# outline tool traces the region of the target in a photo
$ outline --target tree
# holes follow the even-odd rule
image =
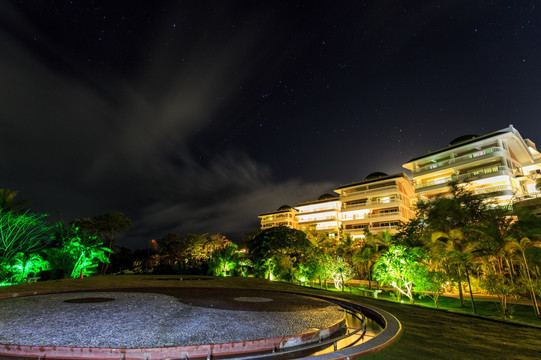
[[[419,201],[416,206],[417,210],[417,216],[419,224],[426,224],[425,231],[431,241],[427,241],[432,254],[438,253],[437,257],[443,262],[448,262],[445,267],[449,272],[449,276],[454,277],[458,283],[459,293],[462,306],[464,306],[464,302],[461,283],[463,272],[466,277],[472,302],[473,311],[476,312],[475,304],[471,287],[470,273],[472,262],[481,253],[479,243],[480,237],[478,229],[486,222],[489,208],[482,197],[478,196],[467,190],[467,185],[459,185],[453,182],[449,183],[450,193],[448,197],[439,197],[429,201]],[[452,275],[455,269],[456,275]]]
[[[86,231],[82,231],[74,224],[68,227],[60,220],[54,228],[52,236],[53,246],[46,250],[46,254],[53,268],[62,270],[64,275],[72,278],[76,278],[82,275],[89,276],[96,273],[99,263],[108,263],[110,259],[106,256],[114,251],[104,246],[102,239]]]
[[[43,259],[41,255],[37,253],[24,253],[20,252],[13,257],[9,263],[0,263],[0,280],[6,285],[24,283],[29,276],[34,276],[43,270],[48,270],[50,266],[49,262]]]
[[[380,256],[388,250],[392,246],[393,242],[391,233],[387,230],[374,235],[365,227],[364,234],[364,241],[362,245],[355,253],[353,257],[353,264],[366,264],[366,270],[369,283],[369,289],[371,289],[372,275],[373,266]]]
[[[522,269],[521,273],[529,292],[536,317],[540,317],[541,314],[538,305],[536,293],[536,280],[533,276],[528,259],[527,253],[529,249],[537,248],[541,247],[541,220],[526,209],[522,208],[518,208],[516,214],[516,220],[511,224],[508,235],[505,239],[505,249],[511,252],[519,255],[518,259]]]
[[[264,272],[266,272],[269,279],[272,274],[277,276],[284,279],[292,278],[291,267],[296,267],[298,263],[303,263],[307,262],[307,257],[315,248],[314,244],[309,241],[305,233],[299,230],[293,229],[283,226],[269,228],[264,230],[248,242],[248,248],[254,264],[258,268]],[[272,269],[276,269],[276,274],[272,273]]]
[[[436,244],[439,242],[443,243],[442,256],[447,259],[453,264],[457,266],[459,283],[459,291],[461,292],[460,276],[462,271],[464,271],[466,276],[472,303],[473,312],[476,313],[476,308],[471,285],[469,266],[468,266],[472,258],[476,244],[471,242],[468,243],[464,242],[464,235],[460,229],[451,229],[448,233],[438,232],[433,232],[432,237],[433,243]]]
[[[211,257],[209,263],[209,270],[213,275],[220,276],[227,276],[229,271],[232,271],[238,264],[243,255],[237,251],[237,245],[233,243],[229,243],[224,247],[218,249],[212,252]]]
[[[525,276],[530,293],[533,304],[534,311],[537,318],[539,318],[541,314],[539,308],[537,300],[536,293],[530,270],[527,259],[525,253],[526,249],[533,246],[541,246],[540,242],[534,242],[528,238],[524,237],[520,240],[510,237],[507,241],[507,248],[511,250],[516,251],[520,253]]]
[[[48,215],[44,214],[35,214],[28,211],[21,213],[17,213],[0,209],[0,261],[8,264],[17,253],[23,253],[27,254],[36,252],[44,247],[47,242],[49,228],[43,219]]]
[[[111,211],[89,218],[76,219],[72,222],[75,226],[88,233],[97,235],[107,242],[109,249],[113,249],[116,241],[115,237],[116,233],[130,230],[133,225],[130,219],[124,214],[118,211]],[[109,262],[107,262],[102,268],[101,273],[104,274],[107,270]],[[107,254],[108,260],[110,257],[110,253]]]
[[[339,256],[335,256],[331,258],[330,265],[330,273],[333,280],[334,285],[336,289],[344,291],[346,282],[353,278],[355,275],[355,271],[345,259]]]
[[[423,267],[420,261],[425,255],[421,248],[413,248],[409,249],[401,245],[391,247],[388,251],[379,258],[374,267],[374,275],[381,283],[392,286],[396,291],[398,300],[401,295],[406,295],[412,304],[414,301],[413,292],[414,283],[417,273],[421,272]]]
[[[424,258],[424,267],[418,267],[414,280],[415,288],[419,293],[420,297],[429,296],[434,302],[437,309],[439,306],[439,299],[446,289],[445,285],[448,279],[447,273],[429,268],[432,264],[429,258]]]

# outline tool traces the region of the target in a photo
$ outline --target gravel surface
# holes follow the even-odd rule
[[[207,293],[183,291],[183,296],[153,293],[145,288],[145,292],[82,292],[20,297],[0,300],[0,344],[44,346],[130,348],[161,347],[236,342],[288,336],[327,327],[343,319],[345,313],[339,306],[323,301],[307,297],[269,292],[259,293],[253,292],[225,291],[217,298],[213,298]]]

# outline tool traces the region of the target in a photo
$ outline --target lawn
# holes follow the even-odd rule
[[[541,359],[541,328],[484,318],[421,306],[396,303],[385,299],[375,299],[363,297],[359,295],[299,286],[287,283],[271,282],[262,279],[246,278],[213,278],[207,281],[205,277],[196,277],[202,280],[178,281],[179,276],[165,276],[123,275],[121,276],[98,276],[90,278],[43,282],[0,288],[0,297],[14,293],[58,291],[70,291],[95,288],[159,286],[248,288],[285,290],[343,297],[376,306],[388,311],[397,317],[403,326],[403,333],[399,340],[379,353],[364,358],[366,359]],[[479,302],[478,307],[480,313],[485,314],[495,313],[495,304],[488,302]],[[458,299],[444,298],[441,304],[452,308],[458,305]],[[516,307],[516,313],[523,312],[526,318],[528,311],[533,315],[531,308]]]

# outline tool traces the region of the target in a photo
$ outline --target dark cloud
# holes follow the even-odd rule
[[[204,45],[200,50],[196,45],[187,56],[198,60],[174,66],[159,66],[172,60],[165,54],[135,81],[128,82],[111,75],[106,84],[56,70],[14,37],[2,31],[0,38],[4,50],[0,56],[0,76],[9,86],[0,86],[0,115],[5,133],[11,134],[0,145],[3,186],[21,190],[21,196],[35,200],[35,208],[49,212],[60,211],[67,218],[90,216],[112,209],[123,211],[133,218],[136,228],[124,242],[144,246],[149,237],[159,237],[168,232],[220,232],[237,236],[257,228],[257,213],[276,208],[282,203],[306,199],[333,186],[327,182],[306,184],[292,180],[273,184],[272,170],[235,147],[211,155],[204,165],[199,163],[190,150],[189,141],[200,131],[213,126],[219,113],[229,101],[242,78],[233,74],[233,70],[241,65],[242,52],[228,50],[228,44],[217,46],[210,55]],[[61,57],[63,52],[59,50],[55,56]]]

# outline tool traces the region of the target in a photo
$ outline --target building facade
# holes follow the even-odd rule
[[[289,227],[295,229],[299,229],[298,221],[296,215],[298,210],[288,205],[283,205],[275,211],[262,214],[258,216],[260,218],[261,228],[262,229],[279,226],[284,226]]]
[[[364,236],[364,229],[368,228],[372,234],[387,230],[395,234],[399,223],[409,221],[413,215],[411,210],[414,199],[414,191],[408,176],[404,173],[389,175],[382,173],[372,173],[362,181],[344,185],[335,190],[340,196],[342,207],[341,217],[343,226],[343,231],[350,234],[354,239]]]
[[[404,173],[389,175],[382,173],[372,173],[361,181],[343,185],[334,190],[338,195],[324,194],[318,200],[302,203],[294,207],[282,207],[275,212],[260,215],[261,229],[282,225],[305,231],[326,232],[331,234],[350,233],[354,238],[363,237],[365,227],[373,233],[388,230],[395,234],[399,223],[409,221],[414,215],[413,206],[417,200],[425,200],[450,194],[449,181],[465,185],[468,189],[476,194],[485,196],[491,204],[506,206],[521,203],[541,215],[541,154],[537,149],[535,143],[528,139],[524,139],[511,124],[509,127],[484,135],[467,135],[455,139],[445,147],[413,158],[402,166],[411,171],[411,179]]]
[[[300,230],[308,232],[326,232],[330,234],[338,234],[341,227],[341,217],[340,217],[342,205],[340,200],[336,195],[330,194],[323,194],[316,200],[302,203],[296,206],[297,211],[297,217]]]
[[[468,189],[476,194],[486,196],[488,200],[497,205],[509,205],[526,198],[540,196],[537,187],[541,173],[541,155],[532,141],[523,139],[517,130],[511,126],[495,132],[480,136],[470,135],[459,137],[443,148],[413,158],[402,166],[411,171],[416,197],[422,200],[428,199],[449,194],[449,181],[468,185]]]

